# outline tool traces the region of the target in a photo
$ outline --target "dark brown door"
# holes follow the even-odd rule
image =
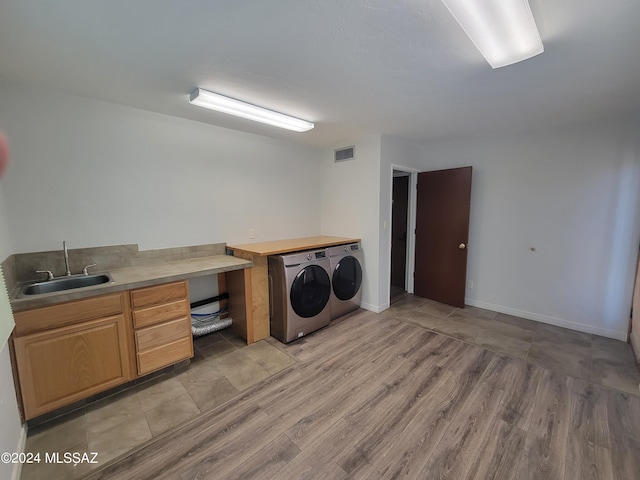
[[[408,195],[409,181],[409,176],[393,177],[392,206],[392,223],[391,227],[392,231],[391,260],[391,285],[405,290],[406,262],[407,230]]]
[[[465,294],[471,187],[472,167],[461,168],[419,173],[417,195],[416,218],[415,280],[414,291],[416,295],[458,307],[463,308]]]

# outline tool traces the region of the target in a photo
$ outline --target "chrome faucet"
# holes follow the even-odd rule
[[[65,263],[65,271],[64,276],[68,277],[73,276],[70,269],[69,255],[68,253],[67,242],[63,240],[63,251]],[[37,270],[34,272],[38,273],[47,274],[47,281],[53,280],[57,278],[51,271],[47,270]],[[82,275],[89,276],[88,269],[96,266],[96,264],[90,264],[85,266],[82,270]]]
[[[37,270],[34,272],[39,274],[42,273],[47,274],[47,281],[53,280],[55,278],[53,273],[51,271],[47,270]]]
[[[69,257],[68,252],[67,245],[66,241],[63,241],[63,247],[65,263],[66,270],[65,273],[66,276],[71,276],[71,274],[69,262]]]

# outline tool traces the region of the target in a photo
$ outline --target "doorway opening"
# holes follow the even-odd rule
[[[393,166],[392,179],[391,232],[390,296],[389,301],[390,305],[400,299],[406,293],[413,293],[415,229],[415,198],[417,170],[405,167]]]

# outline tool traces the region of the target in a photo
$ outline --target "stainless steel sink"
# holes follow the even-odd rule
[[[21,298],[30,296],[65,291],[85,287],[99,285],[113,281],[109,274],[104,274],[96,274],[86,275],[82,274],[63,277],[41,282],[25,285],[17,296],[17,298]]]

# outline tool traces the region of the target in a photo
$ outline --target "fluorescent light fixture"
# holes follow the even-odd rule
[[[267,109],[199,88],[198,88],[190,94],[190,103],[196,105],[229,114],[283,128],[298,132],[302,132],[310,130],[314,128],[314,124],[310,122]]]
[[[529,5],[528,0],[442,0],[451,13],[486,59],[493,69],[515,63],[530,58],[543,52],[544,48]]]

